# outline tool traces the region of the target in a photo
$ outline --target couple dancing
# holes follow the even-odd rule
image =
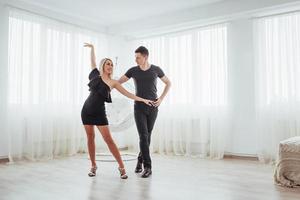
[[[141,177],[146,178],[152,174],[149,147],[151,138],[151,134],[158,112],[158,107],[166,95],[170,87],[170,82],[160,67],[148,63],[149,52],[146,47],[141,46],[135,50],[135,58],[137,66],[131,68],[118,80],[112,79],[113,67],[113,63],[111,59],[107,58],[102,59],[98,70],[97,67],[93,44],[84,43],[86,44],[84,46],[91,49],[91,71],[89,75],[90,82],[88,84],[90,93],[83,106],[81,116],[87,136],[88,150],[91,162],[91,168],[88,174],[91,177],[96,175],[97,167],[95,157],[95,134],[94,127],[96,126],[100,132],[110,151],[112,153],[119,165],[118,169],[120,173],[120,177],[124,179],[128,178],[120,153],[111,135],[108,125],[108,121],[106,115],[104,102],[111,103],[112,101],[110,93],[113,88],[117,89],[120,93],[129,98],[135,100],[134,111],[134,116],[139,136],[139,145],[140,149],[135,170],[135,173],[142,173]],[[120,85],[131,78],[135,79],[134,80],[136,91],[136,95],[129,92]],[[156,86],[157,82],[157,78],[159,78],[165,83],[165,87],[161,96],[157,99],[157,90]]]

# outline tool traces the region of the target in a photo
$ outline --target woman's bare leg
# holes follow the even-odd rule
[[[97,126],[97,127],[99,130],[110,151],[113,155],[117,161],[119,165],[119,168],[124,168],[124,165],[122,160],[121,157],[120,153],[114,141],[111,136],[110,130],[109,130],[108,126]]]
[[[87,142],[89,154],[92,166],[93,167],[97,166],[96,165],[95,154],[95,137],[94,126],[92,125],[84,125],[85,130],[87,135]]]

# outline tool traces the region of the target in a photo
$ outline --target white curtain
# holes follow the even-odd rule
[[[135,41],[133,43],[134,46],[144,45],[149,49],[150,55],[149,54],[150,63],[160,66],[172,82],[171,90],[159,108],[159,114],[153,132],[152,147],[154,152],[165,153],[170,153],[178,155],[185,155],[216,158],[222,158],[224,153],[225,143],[226,136],[230,127],[230,116],[228,107],[227,88],[228,84],[227,69],[227,29],[226,24],[220,24],[199,29]],[[161,94],[164,84],[159,83],[159,94]]]
[[[254,27],[256,63],[256,72],[255,76],[256,88],[256,102],[259,149],[259,156],[262,161],[270,162],[275,160],[277,155],[279,142],[290,137],[300,135],[300,45],[300,13],[293,13],[291,14],[281,15],[257,19],[254,23]]]
[[[58,155],[71,155],[77,152],[86,150],[86,142],[85,135],[80,117],[81,108],[85,99],[88,95],[88,76],[90,69],[89,51],[83,48],[83,42],[91,42],[95,45],[98,58],[104,57],[107,50],[107,40],[106,36],[79,28],[68,24],[56,21],[29,13],[14,9],[10,9],[9,18],[9,36],[8,99],[7,112],[8,124],[7,130],[9,134],[9,156],[10,160],[26,158],[29,159],[52,158]]]

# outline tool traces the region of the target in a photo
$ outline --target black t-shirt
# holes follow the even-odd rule
[[[128,70],[125,74],[126,77],[135,79],[134,80],[134,81],[136,92],[136,96],[147,99],[152,100],[158,99],[157,98],[157,86],[156,88],[157,82],[157,77],[161,79],[164,75],[164,73],[160,67],[153,65],[151,65],[148,69],[144,71],[138,66],[133,67]]]

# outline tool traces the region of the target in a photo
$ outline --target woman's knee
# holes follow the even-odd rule
[[[90,135],[92,136],[88,136],[87,139],[88,143],[94,143],[95,138],[94,135]]]
[[[87,134],[88,143],[89,142],[94,141],[95,137],[95,135],[94,131],[87,131],[86,135]]]
[[[107,135],[108,136],[104,136],[103,138],[107,145],[111,145],[115,143],[114,142],[111,136]]]

